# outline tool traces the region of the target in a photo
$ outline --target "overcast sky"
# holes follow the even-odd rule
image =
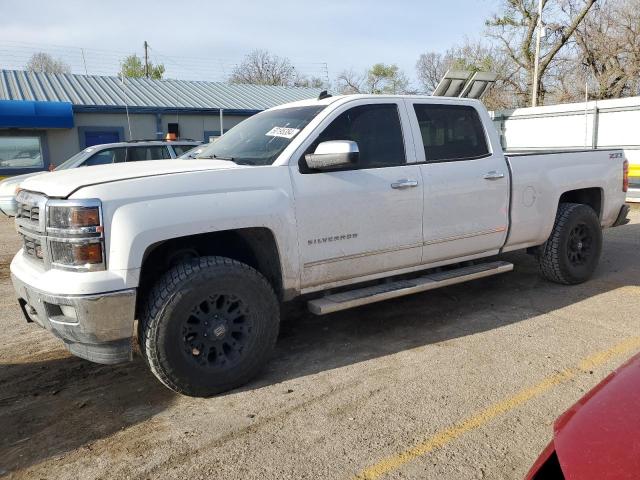
[[[352,68],[359,71],[376,62],[396,63],[413,79],[416,59],[425,50],[442,51],[468,38],[480,38],[484,30],[484,20],[497,8],[498,0],[401,0],[349,2],[345,0],[307,1],[261,1],[235,0],[222,2],[198,0],[161,1],[33,0],[0,0],[0,60],[3,68],[17,68],[34,47],[19,42],[47,47],[73,65],[73,73],[81,73],[80,52],[57,46],[84,47],[88,73],[107,73],[123,52],[142,52],[142,41],[147,40],[151,46],[151,58],[165,63],[170,74],[183,69],[190,77],[225,75],[250,49],[261,48],[291,59],[304,74],[322,74],[321,62],[327,62],[331,80],[342,70]]]

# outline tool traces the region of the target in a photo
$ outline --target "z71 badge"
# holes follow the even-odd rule
[[[609,158],[612,159],[623,158],[623,153],[621,152],[614,152],[616,153],[611,153],[609,154]]]
[[[356,232],[351,234],[344,234],[338,235],[319,238],[313,239],[308,239],[308,244],[309,246],[317,244],[333,242],[353,239],[357,238],[358,234]]]

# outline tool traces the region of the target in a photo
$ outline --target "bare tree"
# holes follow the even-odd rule
[[[448,70],[452,68],[454,61],[449,54],[449,50],[446,54],[430,51],[421,54],[416,64],[416,73],[422,88],[425,93],[432,93],[435,89],[440,81]]]
[[[479,42],[474,42],[467,40],[464,44],[450,48],[444,54],[436,52],[426,52],[421,55],[416,64],[416,73],[421,85],[423,92],[431,94],[448,70],[460,70],[493,72],[498,74],[498,81],[490,87],[483,97],[484,102],[489,109],[506,108],[518,104],[518,91],[513,81],[510,67],[511,61],[498,48]]]
[[[42,52],[38,52],[31,56],[25,67],[27,71],[35,73],[55,73],[53,74],[71,73],[71,67],[60,59],[55,59],[49,54]]]
[[[337,77],[335,82],[337,91],[342,94],[355,94],[364,93],[365,89],[363,76],[352,69],[342,71]]]
[[[328,86],[324,80],[318,77],[313,76],[309,77],[297,73],[293,80],[292,85],[297,87],[318,88],[328,88]]]
[[[489,36],[495,39],[501,48],[513,63],[513,68],[520,76],[519,81],[513,82],[519,85],[521,95],[528,104],[531,99],[534,72],[536,27],[538,22],[537,0],[503,0],[502,12],[491,17],[487,22]],[[539,104],[543,101],[546,92],[545,75],[552,67],[559,53],[568,43],[596,0],[560,0],[553,2],[542,0],[545,31],[541,49],[538,80]]]
[[[586,83],[592,85],[592,97],[606,99],[638,94],[640,71],[640,0],[618,0],[605,2],[601,5],[597,5],[586,17],[575,33],[578,64],[585,68],[582,74],[582,87]]]
[[[359,74],[352,70],[346,70],[340,73],[336,79],[336,87],[339,92],[343,94],[367,93],[380,94],[398,94],[411,93],[409,86],[409,80],[405,74],[397,65],[393,64],[387,65],[382,63],[378,63],[371,66],[364,74]]]
[[[284,86],[293,85],[296,78],[296,71],[289,59],[275,55],[265,50],[254,50],[244,57],[244,60],[237,66],[233,70],[229,80],[232,83],[240,83],[264,85],[277,85]]]

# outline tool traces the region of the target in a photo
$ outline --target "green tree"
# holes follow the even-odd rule
[[[142,60],[137,55],[133,54],[125,58],[121,61],[121,66],[120,75],[130,78],[142,78],[146,76],[145,66]],[[149,73],[149,78],[158,80],[162,79],[165,72],[165,68],[163,64],[154,65],[151,61],[148,65]]]

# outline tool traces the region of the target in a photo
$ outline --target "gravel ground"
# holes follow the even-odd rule
[[[580,286],[562,287],[540,279],[533,258],[520,253],[504,256],[516,264],[515,272],[323,317],[310,316],[299,303],[289,307],[273,361],[259,378],[243,388],[207,400],[177,396],[157,383],[138,356],[132,363],[116,366],[95,365],[69,355],[58,340],[22,318],[10,284],[8,265],[19,244],[12,222],[0,218],[0,473],[11,478],[175,478],[280,479],[369,477],[374,478],[504,479],[521,478],[551,437],[552,421],[586,392],[638,349],[640,294],[640,209],[632,210],[632,224],[606,231],[603,257],[594,279]]]

